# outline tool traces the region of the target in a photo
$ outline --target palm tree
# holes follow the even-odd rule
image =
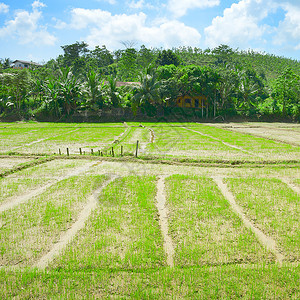
[[[115,76],[109,76],[108,79],[108,84],[107,93],[106,91],[108,98],[109,98],[111,103],[113,107],[118,107],[120,103],[120,95],[118,91],[117,84],[117,80]]]
[[[247,114],[256,106],[255,103],[255,99],[260,89],[259,85],[247,75],[247,70],[239,70],[237,74],[239,78],[238,93],[241,100],[239,104],[239,108],[243,110],[243,112]]]
[[[104,80],[101,80],[101,76],[97,74],[94,70],[92,70],[88,72],[87,76],[87,80],[85,86],[84,93],[86,94],[87,98],[87,103],[90,108],[103,108],[103,96],[104,84]]]
[[[221,77],[218,84],[218,89],[220,97],[220,105],[221,109],[228,109],[228,106],[230,106],[230,102],[232,97],[236,92],[238,85],[238,80],[237,75],[235,72],[230,69],[226,68],[226,69],[220,72],[221,76]]]
[[[159,94],[159,90],[161,83],[157,79],[157,74],[154,69],[153,70],[151,67],[146,69],[144,73],[140,75],[140,86],[136,89],[133,98],[135,107],[136,106],[141,106],[141,105],[146,103],[157,104],[157,103],[160,99]]]

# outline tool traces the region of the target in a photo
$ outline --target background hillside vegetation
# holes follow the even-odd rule
[[[104,46],[97,46],[91,51],[85,42],[77,42],[73,44],[62,46],[63,54],[47,62],[41,67],[33,67],[29,69],[13,69],[9,58],[0,59],[0,118],[6,118],[13,115],[27,119],[45,115],[60,119],[81,111],[97,111],[101,109],[116,107],[128,107],[135,111],[139,108],[150,116],[155,116],[158,109],[163,110],[166,115],[176,104],[176,98],[181,95],[197,96],[202,95],[207,98],[208,107],[205,111],[205,118],[217,118],[228,119],[238,117],[300,121],[300,65],[299,61],[264,53],[259,53],[252,50],[242,51],[222,45],[213,49],[203,49],[188,47],[168,49],[147,48],[142,45],[138,50],[131,45],[122,50],[110,51]],[[122,86],[120,82],[131,82]]]

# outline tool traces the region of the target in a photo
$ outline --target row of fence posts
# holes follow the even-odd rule
[[[139,141],[137,140],[135,153],[135,157],[138,157],[138,153]],[[111,147],[111,149],[109,153],[112,157],[115,157],[115,152],[113,147]],[[124,154],[123,149],[123,145],[121,145],[120,151],[120,155],[123,156]],[[79,153],[80,155],[84,155],[85,153],[85,151],[82,151],[82,148],[79,148]],[[69,148],[66,148],[66,152],[67,156],[70,156],[70,153]],[[99,156],[103,156],[103,151],[98,150],[98,154]],[[91,155],[95,155],[94,149],[91,149]],[[61,149],[59,147],[59,155],[62,155]],[[106,150],[106,154],[107,156],[107,152]]]

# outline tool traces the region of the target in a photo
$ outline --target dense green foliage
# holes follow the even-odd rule
[[[155,116],[158,107],[165,108],[175,106],[177,96],[189,94],[191,96],[204,95],[208,100],[208,106],[204,115],[209,118],[242,116],[258,118],[262,116],[270,118],[283,118],[295,120],[300,120],[300,62],[298,61],[272,55],[250,51],[238,51],[224,45],[211,49],[202,50],[197,48],[183,47],[165,50],[159,49],[149,49],[142,45],[139,50],[130,46],[125,49],[111,52],[104,46],[96,46],[94,50],[90,50],[85,42],[78,43],[62,46],[63,54],[49,61],[41,67],[23,70],[13,69],[9,67],[11,63],[8,58],[0,60],[0,116],[17,115],[27,118],[40,114],[58,117],[72,114],[77,111],[102,109],[106,107],[131,107],[134,112],[139,106],[150,115]],[[119,81],[137,83],[132,85],[118,85]]]

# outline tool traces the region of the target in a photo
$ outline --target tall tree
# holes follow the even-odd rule
[[[9,59],[11,58],[3,58],[5,59],[0,59],[0,65],[3,69],[7,69],[10,68],[10,67],[12,63],[13,62]]]
[[[90,56],[94,59],[97,66],[99,68],[105,67],[113,63],[114,62],[112,53],[107,49],[105,45],[104,44],[101,48],[98,46],[94,47],[96,48],[90,52]]]
[[[21,110],[24,100],[29,93],[30,92],[31,82],[31,77],[30,73],[27,69],[23,69],[21,70],[16,70],[15,72],[7,74],[4,74],[3,78],[3,82],[7,87],[8,94],[10,95],[15,107],[20,114]]]
[[[234,53],[233,49],[227,45],[223,45],[223,44],[213,49],[212,50],[211,52],[215,58],[216,59],[215,64],[218,65],[222,64],[223,65],[227,64],[231,62],[232,62],[232,58]]]
[[[136,61],[137,57],[137,53],[136,49],[132,48],[127,48],[121,55],[121,57],[118,63],[118,76],[121,80],[126,81],[135,81],[137,78],[137,65]]]
[[[64,58],[63,56],[64,62],[64,64],[69,67],[73,65],[75,61],[79,59],[81,56],[85,56],[89,51],[87,47],[88,47],[88,44],[84,42],[79,43],[78,41],[76,43],[69,45],[65,45],[60,47],[64,50]]]
[[[163,50],[160,52],[159,53],[156,61],[157,65],[163,66],[166,65],[173,65],[177,66],[180,64],[180,60],[179,58],[172,50],[168,49],[169,50]]]
[[[300,90],[300,76],[294,73],[291,69],[292,68],[288,68],[282,72],[282,73],[277,79],[275,83],[274,92],[273,91],[274,96],[282,106],[282,114],[285,116],[289,114],[293,115],[295,113],[299,113],[300,109],[300,102],[299,98]]]
[[[156,57],[155,52],[150,49],[146,48],[143,44],[140,48],[140,49],[137,54],[137,63],[142,69],[147,67],[149,65],[153,63]]]

